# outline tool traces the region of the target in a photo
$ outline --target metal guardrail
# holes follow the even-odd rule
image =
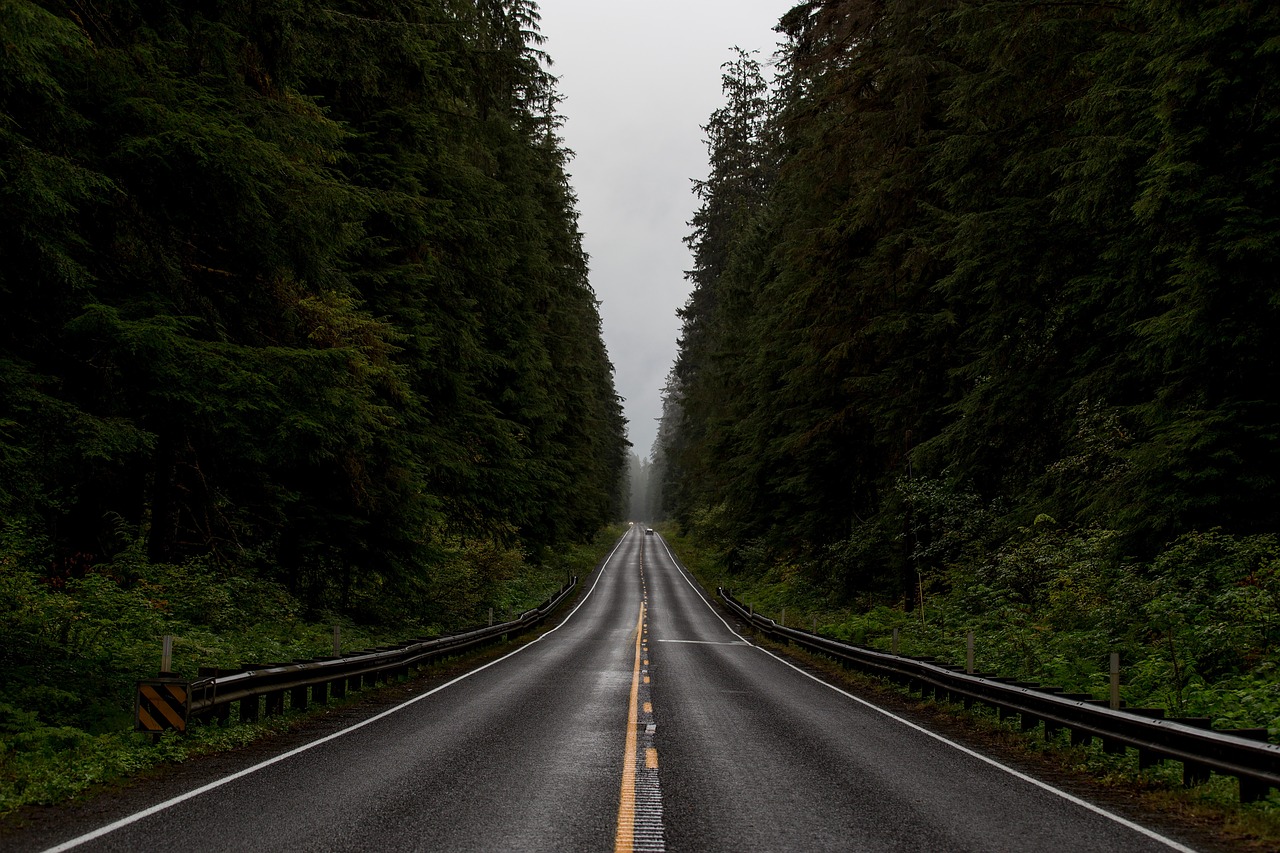
[[[1137,749],[1140,769],[1168,759],[1183,763],[1184,786],[1207,782],[1211,771],[1238,778],[1241,802],[1263,800],[1273,787],[1280,787],[1280,746],[1266,742],[1267,729],[1212,730],[1208,718],[1164,718],[1164,709],[1125,708],[1112,710],[1108,701],[1095,699],[1089,694],[1067,694],[1061,689],[982,674],[966,674],[964,668],[843,643],[812,633],[779,625],[775,620],[755,613],[722,588],[716,591],[729,609],[759,632],[835,658],[863,672],[895,681],[928,697],[963,703],[966,708],[977,702],[996,708],[1002,719],[1019,715],[1021,728],[1028,732],[1043,722],[1046,738],[1065,728],[1070,731],[1072,744],[1085,744],[1098,737],[1107,752],[1123,753],[1127,747]]]
[[[234,671],[201,671],[202,677],[190,682],[163,674],[158,678],[139,681],[135,710],[136,730],[157,733],[171,729],[184,732],[190,719],[204,722],[229,720],[233,703],[238,703],[240,721],[253,721],[283,712],[287,693],[291,710],[300,710],[392,678],[406,676],[411,668],[514,634],[524,633],[542,623],[575,589],[579,579],[574,575],[550,599],[510,621],[441,637],[409,641],[400,645],[335,657],[325,657],[285,663],[247,664]]]

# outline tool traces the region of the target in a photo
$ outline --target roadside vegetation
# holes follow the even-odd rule
[[[975,632],[975,669],[1108,698],[1110,653],[1121,655],[1121,698],[1128,706],[1164,708],[1169,716],[1208,716],[1215,728],[1266,728],[1273,739],[1280,733],[1280,655],[1275,638],[1280,626],[1280,543],[1275,536],[1232,537],[1219,531],[1183,535],[1148,564],[1120,559],[1112,530],[1066,530],[1046,517],[1031,528],[1020,530],[992,551],[960,547],[953,560],[921,574],[924,597],[891,599],[868,594],[847,599],[833,593],[798,564],[768,560],[761,549],[753,562],[728,570],[724,553],[674,529],[665,531],[684,562],[710,592],[724,586],[760,613],[793,627],[888,652],[894,628],[898,628],[900,653],[964,665],[968,631]],[[1177,810],[1210,809],[1241,831],[1280,841],[1280,792],[1259,803],[1238,805],[1235,779],[1215,776],[1208,784],[1183,791],[1180,765],[1172,761],[1140,773],[1134,752],[1124,757],[1106,755],[1099,746],[1071,747],[1065,733],[1047,746],[1036,737],[1022,741],[1025,748],[1056,751],[1058,761],[1107,783],[1127,785],[1176,803]],[[1003,723],[980,710],[966,713],[968,722],[990,730],[1017,731],[1016,721]]]
[[[353,651],[485,624],[490,607],[500,621],[547,599],[571,573],[584,578],[623,531],[616,527],[603,531],[592,543],[569,547],[533,565],[519,550],[460,545],[423,586],[420,599],[384,598],[365,620],[325,610],[311,610],[280,585],[201,564],[157,565],[128,554],[58,585],[43,578],[27,542],[10,530],[0,545],[0,667],[7,676],[0,685],[0,817],[24,805],[58,803],[94,785],[202,753],[239,746],[295,724],[296,714],[225,726],[193,726],[186,738],[170,733],[157,739],[132,731],[135,682],[158,671],[162,635],[174,635],[173,670],[180,676],[194,679],[200,666],[232,668],[248,663],[288,661],[332,654],[333,626],[340,627],[342,648]]]

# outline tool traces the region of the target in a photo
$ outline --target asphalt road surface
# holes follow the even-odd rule
[[[1166,851],[1190,848],[1006,768],[820,681],[738,636],[684,574],[660,537],[635,527],[620,542],[564,622],[540,638],[453,681],[423,689],[406,702],[268,757],[226,756],[218,776],[192,780],[185,791],[157,784],[154,802],[139,803],[146,786],[125,799],[128,808],[112,804],[5,838],[5,849],[131,851],[165,847],[184,850],[644,851]]]

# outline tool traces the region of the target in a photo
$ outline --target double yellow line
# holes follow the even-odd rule
[[[636,807],[635,789],[636,783],[638,729],[638,698],[640,679],[644,628],[645,606],[642,601],[640,608],[636,631],[635,655],[631,688],[620,800],[614,853],[633,853]],[[656,767],[656,751],[651,760]]]

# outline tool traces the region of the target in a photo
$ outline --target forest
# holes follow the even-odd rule
[[[891,625],[911,624],[954,657],[957,631],[975,627],[998,649],[1002,673],[1094,689],[1108,652],[1122,651],[1133,679],[1169,709],[1280,725],[1276,648],[1280,635],[1280,203],[1280,6],[1261,0],[1132,0],[1058,3],[1017,0],[814,0],[795,5],[779,22],[780,49],[769,61],[737,49],[723,67],[723,102],[704,127],[709,163],[687,239],[693,258],[678,355],[664,394],[664,414],[648,474],[661,482],[661,512],[723,567],[723,581],[814,619],[843,635],[880,643]]]
[[[95,731],[129,712],[131,680],[156,669],[160,633],[178,633],[181,664],[235,665],[228,638],[260,631],[288,655],[288,632],[310,620],[347,623],[348,633],[472,626],[485,610],[543,598],[530,579],[564,580],[560,557],[621,516],[628,445],[568,179],[555,89],[532,0],[177,2],[0,1],[0,661],[0,734],[48,725]]]

